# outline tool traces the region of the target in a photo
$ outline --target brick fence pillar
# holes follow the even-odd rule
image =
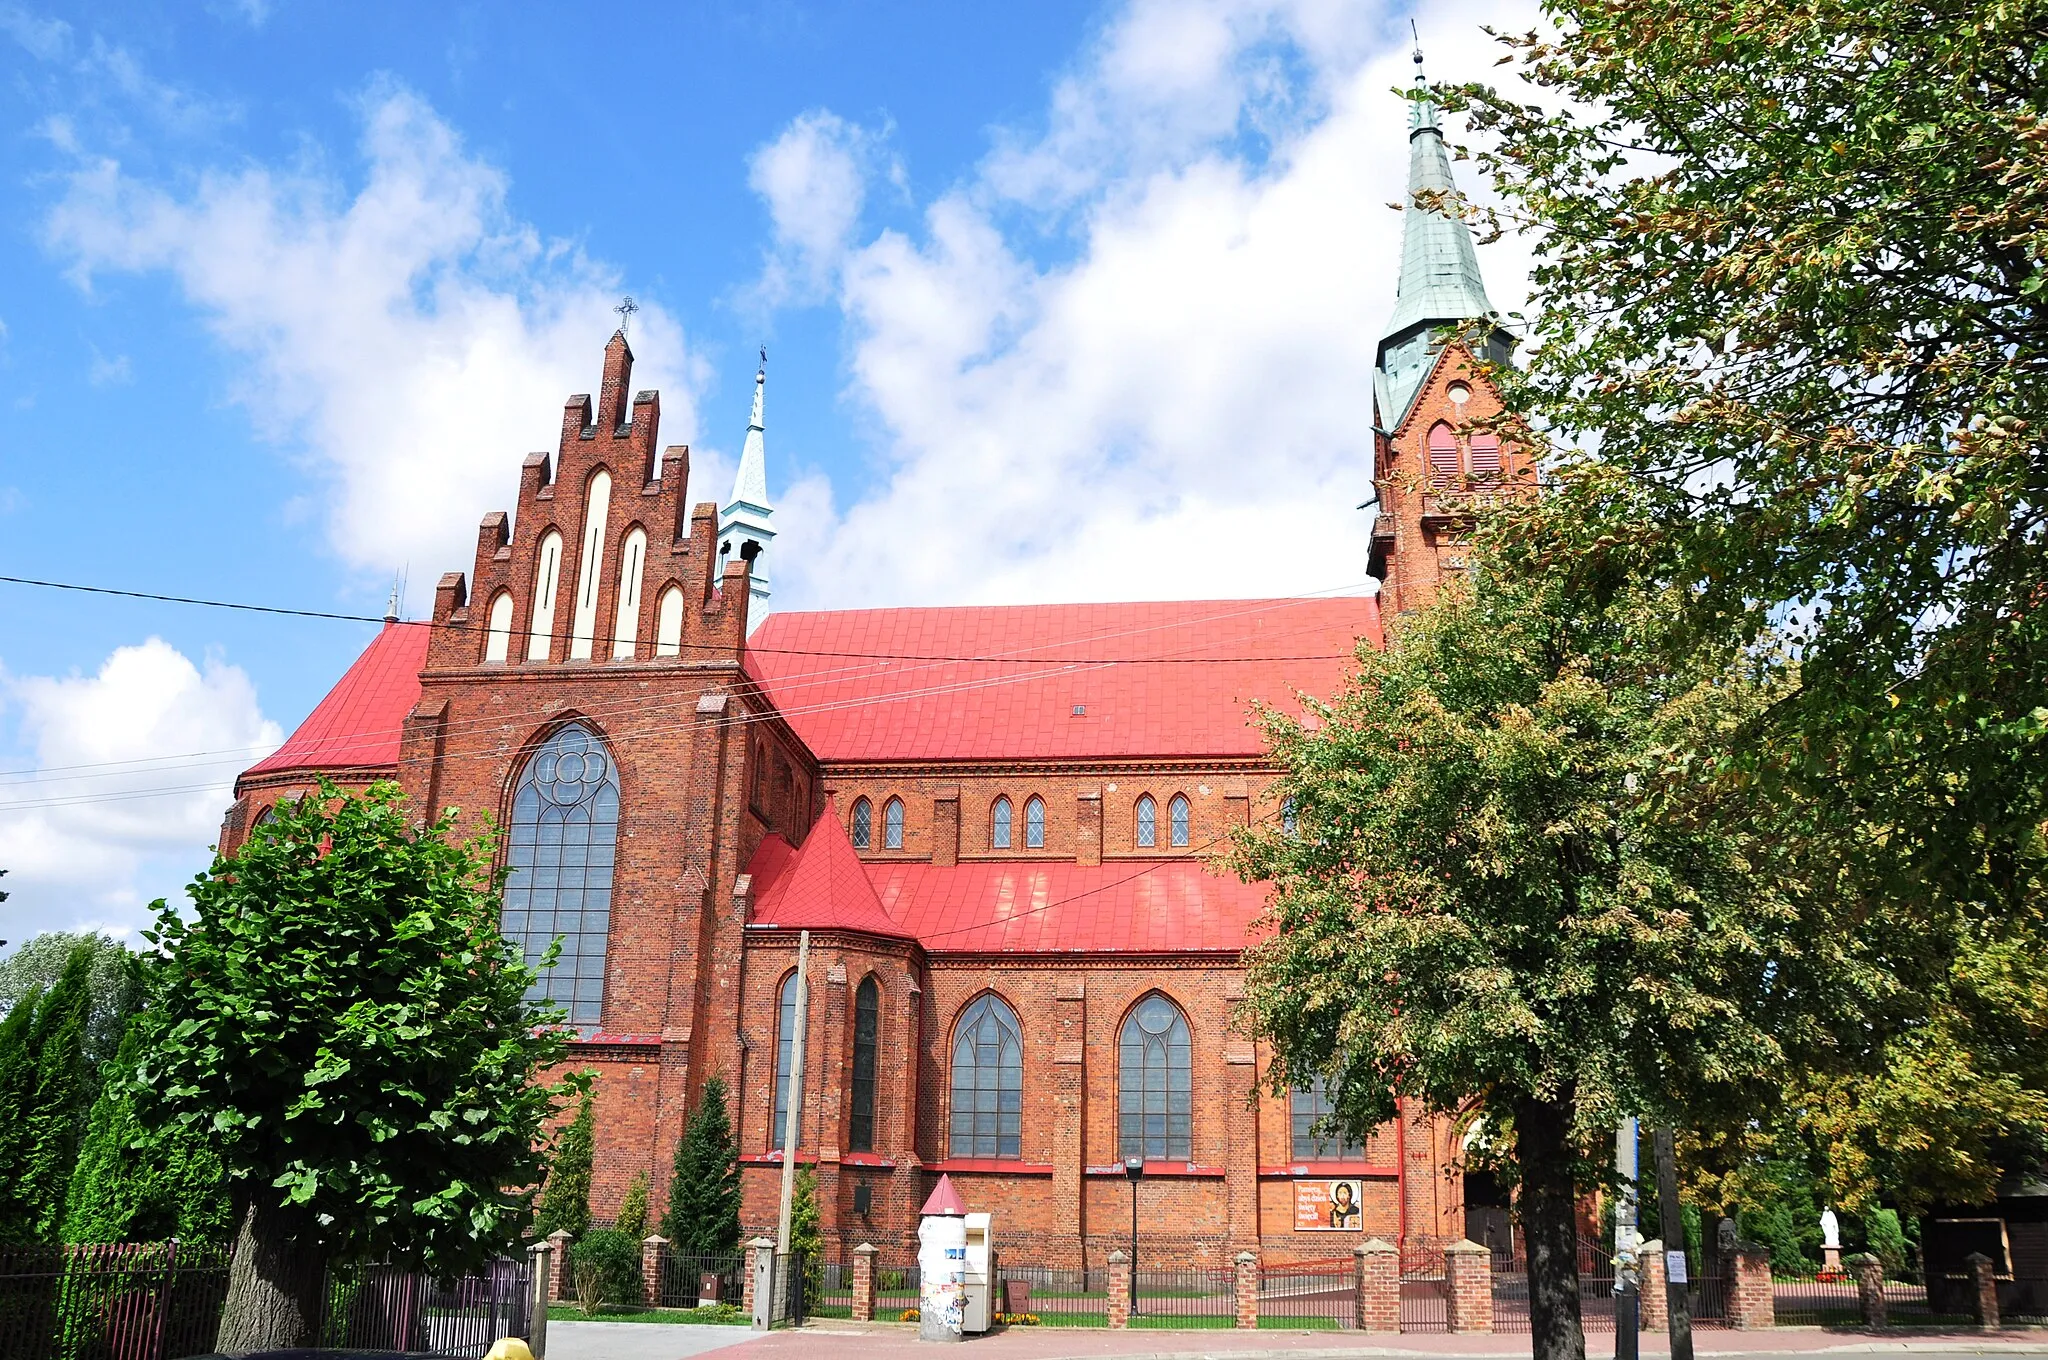
[[[1768,1330],[1775,1326],[1775,1306],[1773,1282],[1768,1249],[1752,1244],[1742,1244],[1735,1250],[1730,1323],[1735,1329]]]
[[[1235,1256],[1236,1327],[1242,1329],[1256,1329],[1258,1325],[1258,1292],[1260,1273],[1259,1258],[1247,1249]]]
[[[1493,1328],[1491,1257],[1489,1249],[1468,1239],[1461,1239],[1445,1247],[1446,1314],[1448,1330],[1453,1333],[1490,1333]]]
[[[1639,1250],[1640,1290],[1640,1324],[1643,1332],[1658,1333],[1667,1331],[1669,1324],[1666,1259],[1662,1240],[1652,1240],[1642,1243]]]
[[[1849,1259],[1847,1264],[1853,1269],[1857,1283],[1861,1316],[1865,1326],[1880,1329],[1888,1327],[1888,1306],[1884,1291],[1884,1271],[1881,1259],[1874,1254],[1866,1253]]]
[[[1367,1332],[1396,1333],[1400,1331],[1400,1276],[1398,1247],[1375,1236],[1355,1249],[1354,1307],[1357,1328]]]
[[[551,1250],[549,1287],[551,1299],[560,1300],[569,1297],[565,1285],[574,1278],[569,1265],[569,1248],[572,1238],[566,1231],[559,1229],[547,1237]]]
[[[655,1234],[651,1234],[642,1241],[642,1262],[644,1301],[651,1306],[658,1306],[661,1298],[662,1259],[662,1249],[667,1246],[667,1239]]]
[[[860,1322],[873,1321],[875,1313],[875,1280],[874,1261],[879,1249],[870,1243],[863,1243],[854,1249],[852,1296],[852,1320]]]
[[[1107,1260],[1107,1325],[1113,1329],[1128,1328],[1130,1293],[1129,1257],[1119,1248],[1111,1252]]]
[[[1965,1257],[1964,1264],[1968,1273],[1968,1286],[1971,1297],[1972,1311],[1978,1326],[1984,1329],[1997,1329],[2001,1322],[1993,1260],[1983,1253],[1977,1252]]]

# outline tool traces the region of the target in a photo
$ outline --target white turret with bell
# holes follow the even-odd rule
[[[772,505],[768,496],[765,461],[764,407],[766,354],[764,348],[756,376],[751,415],[732,494],[719,513],[719,571],[736,559],[750,562],[750,623],[765,615],[771,592],[766,553],[775,535]]]

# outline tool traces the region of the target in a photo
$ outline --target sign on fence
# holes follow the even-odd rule
[[[1295,1231],[1358,1231],[1362,1225],[1362,1182],[1354,1179],[1295,1181]]]

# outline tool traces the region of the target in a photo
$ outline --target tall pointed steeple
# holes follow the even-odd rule
[[[1438,208],[1418,205],[1417,193],[1452,194],[1456,192],[1434,102],[1423,97],[1410,103],[1410,166],[1396,307],[1378,346],[1376,384],[1381,426],[1392,431],[1406,415],[1438,349],[1437,333],[1468,321],[1498,316],[1485,291],[1469,226]],[[1505,360],[1508,336],[1496,326],[1483,345],[1485,359]],[[1427,89],[1422,73],[1422,55],[1419,45],[1414,52],[1417,92]]]
[[[756,607],[751,617],[759,617],[771,593],[767,567],[767,550],[775,535],[766,478],[764,413],[766,348],[761,352],[761,366],[756,375],[751,414],[732,494],[720,512],[719,539],[720,569],[736,558],[751,562],[750,599]]]

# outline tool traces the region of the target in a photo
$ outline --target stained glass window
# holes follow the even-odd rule
[[[874,976],[863,980],[856,992],[851,1089],[851,1111],[848,1147],[853,1151],[870,1152],[874,1150],[875,1083],[879,1025],[879,989]]]
[[[1121,1156],[1184,1161],[1191,1159],[1191,1043],[1189,1027],[1179,1008],[1157,994],[1147,997],[1126,1017],[1120,1037],[1119,1068],[1119,1143]]]
[[[986,993],[966,1007],[956,1030],[952,1057],[950,1155],[956,1157],[1020,1157],[1022,1085],[1021,1033],[1015,1013],[997,997]]]
[[[554,732],[525,765],[514,796],[508,840],[508,875],[503,898],[504,936],[520,944],[529,965],[537,964],[557,935],[564,941],[557,967],[541,975],[530,994],[559,1002],[567,1009],[570,1022],[585,1031],[596,1029],[601,1018],[619,801],[616,771],[601,738],[584,726],[573,723]]]
[[[1364,1160],[1364,1146],[1333,1133],[1316,1132],[1317,1123],[1330,1114],[1333,1108],[1324,1080],[1318,1077],[1307,1086],[1297,1086],[1291,1091],[1292,1157],[1297,1160]]]

